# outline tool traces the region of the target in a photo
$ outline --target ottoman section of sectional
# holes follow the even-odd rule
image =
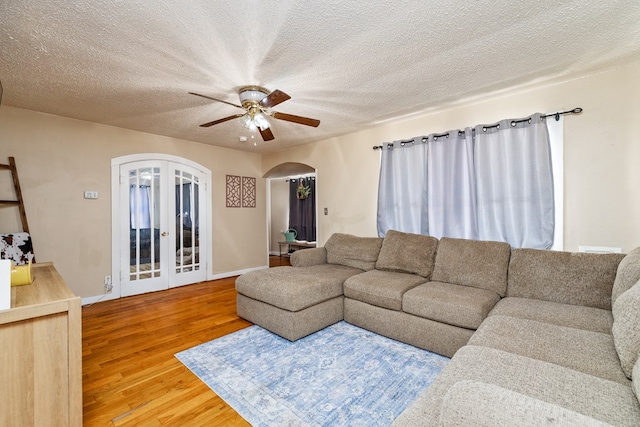
[[[241,317],[289,340],[294,341],[322,329],[343,319],[343,283],[348,277],[364,272],[359,269],[334,264],[323,264],[300,268],[294,267],[279,267],[247,273],[236,279],[237,301],[237,313]]]

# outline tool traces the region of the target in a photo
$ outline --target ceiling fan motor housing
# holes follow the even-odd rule
[[[257,86],[244,86],[239,89],[239,95],[240,101],[243,107],[248,108],[259,103],[264,98],[269,95],[269,91],[263,87]]]

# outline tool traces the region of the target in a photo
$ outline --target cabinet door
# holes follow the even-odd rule
[[[68,318],[67,313],[57,313],[0,325],[0,342],[4,343],[0,356],[0,374],[5,392],[0,400],[0,426],[69,426],[69,355]]]

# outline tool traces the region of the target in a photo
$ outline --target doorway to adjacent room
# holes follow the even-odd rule
[[[209,267],[209,252],[211,248],[209,194],[211,174],[206,168],[189,160],[173,156],[153,154],[143,154],[112,159],[112,263],[114,292],[120,296],[127,296],[166,289],[206,280]]]

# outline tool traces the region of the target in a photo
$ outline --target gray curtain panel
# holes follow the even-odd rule
[[[475,158],[477,182],[478,226],[480,239],[509,242],[513,247],[521,247],[547,249],[552,246],[554,233],[554,208],[553,177],[549,137],[545,121],[541,119],[540,114],[535,114],[528,120],[502,120],[499,127],[484,127],[480,125],[475,128]]]
[[[427,144],[419,137],[410,142],[397,141],[392,144],[384,144],[382,152],[378,199],[377,224],[379,237],[385,236],[387,231],[392,229],[405,232],[419,234],[429,234],[427,188]]]
[[[443,237],[465,238],[508,242],[512,247],[549,248],[553,245],[555,223],[554,216],[554,196],[551,152],[547,127],[540,114],[535,114],[529,118],[504,120],[497,124],[481,125],[461,131],[455,130],[444,134],[416,137],[411,142],[384,144],[382,150],[378,202],[378,234],[381,238],[391,229],[405,232]]]
[[[428,145],[428,169],[427,174],[428,198],[429,234],[437,238],[446,237],[474,239],[478,238],[475,171],[474,160],[474,145],[473,132],[470,127],[462,131],[455,130],[439,136],[430,135]]]

